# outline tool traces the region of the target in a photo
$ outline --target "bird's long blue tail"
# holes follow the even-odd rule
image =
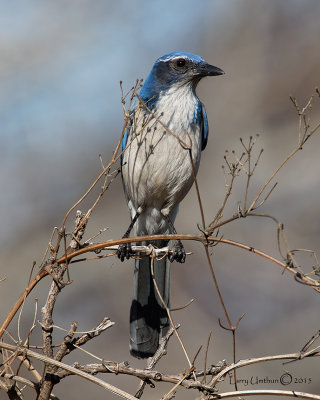
[[[158,347],[160,338],[167,333],[170,323],[166,309],[158,295],[154,286],[151,271],[151,259],[147,256],[141,256],[141,259],[135,261],[133,289],[133,295],[130,312],[130,353],[134,356],[140,358],[146,358],[154,355]],[[163,300],[168,308],[170,307],[170,263],[166,256],[160,260],[154,260],[153,265],[154,277]],[[157,243],[157,247],[163,247],[163,243]]]

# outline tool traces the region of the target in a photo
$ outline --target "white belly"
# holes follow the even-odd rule
[[[144,118],[151,118],[143,112],[136,112],[134,127],[129,134],[127,143],[129,147],[124,154],[122,171],[124,186],[132,216],[139,206],[143,211],[137,222],[136,231],[140,235],[166,232],[168,228],[162,214],[169,215],[174,220],[178,205],[188,192],[192,185],[194,180],[189,150],[183,148],[178,139],[167,130],[154,118],[147,123]],[[166,108],[172,111],[159,117],[164,124],[185,143],[191,147],[191,153],[196,173],[199,166],[201,150],[201,141],[199,125],[189,124],[187,116],[183,116],[175,109],[169,108],[166,104]],[[157,116],[160,110],[158,108]]]

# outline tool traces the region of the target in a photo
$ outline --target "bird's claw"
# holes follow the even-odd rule
[[[172,250],[172,254],[171,252],[168,257],[170,262],[176,261],[180,263],[184,263],[186,258],[186,253],[183,246],[181,242],[177,242],[174,246]]]
[[[118,257],[121,261],[122,262],[126,259],[128,260],[132,255],[133,254],[131,246],[131,243],[127,243],[125,244],[120,244],[117,251],[117,255]]]

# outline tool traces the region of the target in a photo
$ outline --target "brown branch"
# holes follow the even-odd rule
[[[214,243],[220,243],[234,246],[253,253],[261,257],[266,259],[284,269],[305,284],[312,287],[315,291],[320,292],[320,284],[313,280],[290,268],[286,264],[267,254],[254,248],[232,240],[210,236],[205,239],[202,235],[196,236],[198,235],[174,234],[176,235],[156,235],[133,237],[114,240],[110,240],[106,242],[90,245],[70,253],[65,256],[60,257],[56,262],[61,263],[67,259],[69,261],[75,257],[90,252],[96,252],[103,249],[107,250],[109,246],[111,247],[116,245],[128,243],[157,240],[191,240],[203,243],[203,245],[207,241]],[[7,316],[0,329],[0,339],[3,335],[3,334],[19,309],[23,302],[40,280],[49,274],[48,269],[49,266],[47,266],[41,269],[21,295],[15,305]],[[142,252],[142,247],[138,250]]]
[[[39,390],[39,386],[38,382],[30,381],[32,380],[27,379],[15,374],[14,374],[7,373],[2,375],[3,378],[14,381],[16,383],[20,383],[24,385],[34,389],[37,393]],[[51,394],[50,397],[51,400],[59,400],[59,398],[53,394]]]
[[[237,168],[236,166],[232,166],[227,163],[227,164],[229,167],[231,175],[231,179],[229,183],[226,182],[226,185],[228,188],[225,194],[224,200],[223,200],[222,204],[216,214],[210,226],[214,227],[211,231],[211,233],[210,233],[206,230],[207,234],[212,234],[216,227],[218,222],[222,216],[223,211],[232,192],[233,186],[234,181],[237,175],[236,174]],[[225,161],[227,162],[227,159],[225,155]]]
[[[121,137],[116,146],[116,148],[113,153],[112,159],[111,160],[98,176],[94,181],[89,188],[81,198],[69,209],[64,218],[61,225],[63,228],[71,212],[83,201],[97,184],[99,181],[107,172],[111,167],[119,158],[118,152],[120,148],[122,139],[124,135],[127,128],[128,122],[128,120],[125,120],[125,123],[122,132]]]
[[[310,352],[309,354],[302,356],[300,352],[295,353],[270,356],[266,356],[257,358],[253,358],[239,361],[235,363],[231,364],[224,368],[221,372],[214,376],[210,382],[210,385],[214,386],[228,373],[233,370],[239,368],[263,362],[282,360],[297,360],[310,357],[320,356],[320,352]]]
[[[176,327],[171,326],[169,330],[165,336],[161,339],[159,346],[156,352],[153,356],[153,357],[148,360],[148,364],[146,370],[150,370],[151,371],[160,360],[163,356],[167,354],[166,348],[169,340],[175,331],[175,330],[179,329],[180,325],[174,326]],[[134,397],[141,398],[142,395],[145,387],[147,383],[147,382],[144,378],[139,384],[138,388]]]
[[[249,212],[245,212],[244,214],[240,213],[237,213],[230,217],[218,223],[215,223],[215,219],[212,221],[206,229],[206,234],[211,235],[214,231],[215,230],[229,223],[237,220],[241,218],[245,218],[250,216],[259,217],[263,217],[271,219],[278,224],[279,222],[275,217],[269,214],[253,212]]]
[[[91,376],[100,372],[131,375],[143,379],[158,381],[162,381],[180,385],[187,388],[191,389],[205,390],[213,394],[214,389],[208,385],[201,384],[201,382],[187,379],[187,378],[181,381],[183,374],[175,376],[163,374],[157,371],[135,369],[128,367],[126,363],[109,362],[105,364],[91,364],[83,366],[76,364],[73,367],[25,348],[4,343],[0,343],[0,347],[7,350],[17,352],[17,354],[35,358],[57,368],[57,377],[64,377],[70,375],[77,375],[95,383],[116,394],[130,400],[137,398],[95,377]],[[215,372],[214,367],[210,371],[206,371],[207,375]],[[217,371],[221,371],[221,367],[217,367]],[[198,376],[203,376],[201,372]],[[66,375],[65,371],[69,372]]]
[[[113,153],[111,161],[104,167],[102,171],[81,198],[69,209],[65,215],[60,228],[61,229],[57,229],[58,235],[57,241],[55,246],[53,250],[55,254],[58,252],[62,238],[66,237],[65,236],[65,225],[68,218],[71,213],[89,194],[98,183],[103,176],[105,176],[105,181],[101,190],[96,200],[91,208],[87,214],[87,219],[89,218],[90,214],[106,190],[108,189],[109,185],[107,185],[107,179],[110,175],[109,176],[109,172],[112,166],[118,161],[121,156],[123,152],[118,153],[121,147],[122,140],[127,129],[130,118],[130,114],[126,112],[124,107],[124,124],[120,138]],[[137,80],[135,86],[131,89],[132,93],[130,101],[129,109],[131,108],[132,102],[137,92],[141,86],[141,80]],[[125,100],[123,96],[122,88],[122,84],[120,81],[121,100],[122,104],[125,105]],[[0,338],[1,336],[1,330],[0,332]]]
[[[53,322],[52,316],[57,297],[60,292],[62,287],[60,283],[67,268],[67,264],[62,264],[56,266],[52,271],[55,275],[49,291],[45,306],[41,309],[42,317],[42,324],[43,352],[46,357],[51,358],[53,357],[53,344],[52,340]],[[50,362],[49,364],[45,363],[44,372],[43,374],[44,378],[40,388],[39,400],[48,400],[55,384],[54,373],[56,372],[56,368]],[[58,357],[62,357],[63,351],[63,344],[61,348],[57,353]]]
[[[27,359],[21,356],[18,356],[17,358],[22,361],[23,365],[27,370],[29,372],[33,375],[37,382],[37,383],[41,381],[42,377],[39,373],[35,368],[29,359]],[[30,345],[28,345],[28,348],[30,348]]]
[[[55,356],[55,359],[59,361],[63,361],[62,360],[66,355],[70,353],[69,349],[70,347],[71,342],[74,335],[78,326],[78,324],[76,321],[72,323],[70,328],[69,331],[65,337],[63,342]]]
[[[26,298],[37,284],[40,281],[46,276],[48,275],[48,273],[46,269],[41,269],[29,284],[25,290],[23,292],[10,312],[5,319],[0,329],[0,338],[2,337],[5,331],[15,315],[19,309]]]
[[[228,392],[211,396],[210,400],[227,398],[245,396],[260,396],[264,395],[269,396],[273,395],[278,396],[282,396],[314,400],[320,400],[320,395],[311,394],[292,390],[291,391],[277,390],[240,390],[242,391]]]
[[[0,342],[0,348],[2,348],[11,351],[16,352],[20,355],[23,355],[34,358],[43,362],[70,372],[94,383],[115,394],[123,398],[130,400],[136,400],[136,398],[120,389],[106,382],[76,368],[61,362],[40,354],[33,351],[20,346],[11,345],[6,343]]]
[[[197,380],[193,380],[190,376],[192,376],[192,371],[190,372],[188,377],[181,381],[181,379],[185,374],[173,375],[165,374],[161,372],[153,370],[143,369],[136,369],[129,366],[125,362],[119,363],[115,363],[93,364],[81,365],[76,363],[74,366],[81,371],[85,371],[86,373],[94,375],[98,373],[110,373],[127,375],[134,376],[140,379],[148,381],[161,382],[165,382],[175,384],[179,383],[179,385],[188,389],[206,390],[211,393],[215,393],[215,389],[212,386],[204,384]],[[206,371],[206,374],[209,375],[213,373],[214,369],[210,371]],[[201,374],[197,374],[197,376],[204,376],[202,371]],[[71,371],[68,375],[72,375]]]
[[[3,378],[8,379],[21,384],[26,385],[36,390],[38,390],[38,383],[32,381],[22,377],[14,374],[7,373],[2,375]]]
[[[207,259],[211,274],[218,296],[219,300],[226,318],[228,323],[231,328],[232,326],[231,320],[230,318],[226,308],[225,304],[223,300],[222,294],[217,281],[213,267],[211,259],[209,252],[208,246],[205,245],[205,251]],[[207,239],[209,240],[209,236]]]
[[[100,335],[107,329],[113,326],[115,324],[107,317],[105,317],[100,324],[96,327],[89,331],[84,333],[81,337],[75,338],[73,339],[69,336],[66,337],[63,344],[60,347],[65,343],[64,354],[63,356],[70,354],[72,350],[78,349],[104,362],[104,360],[81,348],[83,346],[90,340]],[[60,361],[57,354],[55,358]],[[82,331],[77,333],[83,333]]]
[[[311,351],[302,357],[300,352],[296,353],[271,356],[242,360],[226,367],[222,364],[216,367],[212,367],[209,371],[203,371],[195,373],[197,377],[212,375],[214,376],[209,384],[204,384],[196,380],[191,379],[190,374],[182,380],[184,374],[174,375],[169,375],[156,371],[136,369],[129,367],[126,362],[121,363],[111,362],[100,364],[94,364],[82,365],[76,364],[72,367],[63,363],[54,360],[25,348],[4,343],[0,343],[0,348],[8,350],[24,356],[33,357],[39,360],[58,367],[57,372],[57,376],[63,378],[69,375],[78,375],[90,380],[118,394],[119,393],[110,388],[104,381],[96,378],[89,379],[88,375],[94,375],[98,373],[109,373],[130,375],[145,380],[152,380],[156,382],[161,381],[180,385],[184,387],[205,391],[209,393],[214,393],[216,384],[228,373],[234,369],[262,362],[282,360],[298,360],[307,357],[311,357],[320,356],[320,352]],[[211,398],[235,397],[228,394],[223,393],[219,395],[215,395]],[[305,394],[307,399],[317,399],[317,397],[310,397],[314,395]],[[137,397],[124,397],[125,398],[133,399]],[[255,391],[248,391],[252,395]],[[230,393],[241,393],[239,391]]]
[[[204,360],[204,373],[203,380],[202,380],[205,384],[206,382],[206,375],[207,363],[207,359],[209,347],[211,337],[212,333],[213,332],[210,332],[207,340],[205,355]]]
[[[168,317],[170,321],[171,326],[174,330],[174,331],[183,351],[187,360],[187,361],[191,370],[193,366],[191,362],[188,354],[184,344],[177,330],[172,318],[170,311],[162,297],[155,279],[154,274],[154,270],[153,266],[154,262],[154,254],[151,259],[150,269],[154,287],[156,290],[157,294],[159,297],[163,306],[165,309]],[[194,378],[196,379],[195,375],[194,373]]]
[[[107,329],[113,326],[115,324],[107,317],[106,317],[97,325],[99,326],[94,327],[91,331],[87,332],[80,337],[72,340],[71,345],[68,352],[65,354],[69,354],[69,352],[73,350],[72,346],[74,345],[80,347],[78,346],[82,346],[85,344],[90,340],[98,336],[104,332]]]
[[[213,375],[213,377],[209,384],[202,384],[189,378],[189,377],[181,381],[183,374],[173,375],[164,374],[158,371],[144,369],[144,370],[132,368],[125,363],[120,363],[110,362],[106,364],[92,364],[84,365],[76,364],[75,366],[81,370],[91,374],[104,373],[124,374],[134,376],[146,380],[152,380],[156,382],[162,381],[176,384],[180,382],[180,385],[187,388],[206,390],[211,394],[215,391],[214,387],[225,375],[234,369],[259,363],[264,362],[284,360],[297,360],[301,359],[301,354],[299,351],[298,353],[286,354],[241,360],[234,364],[224,367],[223,365],[212,368],[208,371],[195,372],[197,377]],[[320,356],[320,352],[314,353],[314,352],[307,356],[308,357]],[[62,376],[66,376],[65,372]]]
[[[312,95],[309,101],[302,111],[297,108],[299,115],[299,137],[298,144],[288,156],[283,160],[279,166],[271,175],[263,185],[249,207],[247,211],[249,212],[254,209],[256,203],[266,188],[273,179],[283,167],[298,151],[302,149],[305,143],[318,131],[320,127],[320,122],[311,130],[309,134],[307,134],[309,129],[309,125],[305,124],[305,132],[301,137],[301,121],[304,114],[306,110],[309,106],[313,97]]]

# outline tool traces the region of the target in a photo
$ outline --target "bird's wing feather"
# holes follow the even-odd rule
[[[208,122],[207,115],[205,107],[203,103],[201,103],[202,109],[202,114],[201,129],[202,141],[202,145],[201,150],[203,151],[205,148],[207,144],[209,132]]]
[[[127,128],[123,136],[121,143],[121,151],[125,151],[124,150],[126,147],[128,139],[128,128]]]

